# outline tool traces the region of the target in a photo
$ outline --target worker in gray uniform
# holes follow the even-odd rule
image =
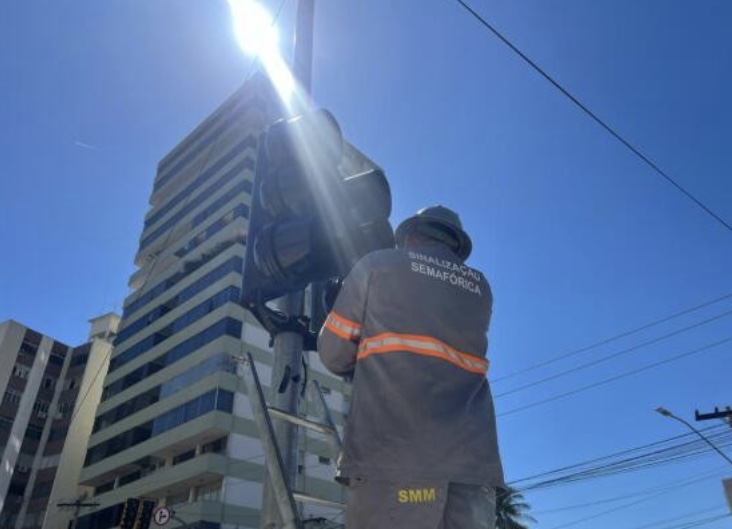
[[[346,529],[493,529],[495,521],[495,488],[505,486],[497,441],[494,407],[487,377],[487,335],[492,309],[492,292],[482,273],[464,264],[472,249],[471,239],[463,229],[458,214],[440,205],[423,209],[396,228],[397,248],[373,252],[361,259],[349,273],[319,336],[318,349],[323,364],[335,374],[353,377],[352,402],[345,429],[343,450],[339,460],[339,478],[348,483],[350,494],[346,515]]]

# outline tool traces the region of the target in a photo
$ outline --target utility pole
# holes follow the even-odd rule
[[[300,388],[302,373],[303,338],[299,332],[285,331],[276,335],[273,340],[274,358],[270,388],[275,392],[273,405],[282,410],[294,415],[298,415]],[[309,107],[311,85],[314,6],[314,0],[299,0],[298,5],[294,44],[293,65],[294,75],[302,89],[305,105]],[[298,427],[288,421],[277,421],[274,427],[275,434],[282,456],[285,475],[288,486],[292,490],[296,482],[298,466]],[[267,473],[265,473],[260,528],[265,529],[274,529],[281,526],[278,505]],[[289,293],[279,300],[278,309],[292,319],[300,318],[303,312],[304,292]]]
[[[73,519],[71,524],[70,529],[75,529],[77,525],[80,512],[82,507],[98,507],[100,504],[96,502],[86,502],[80,499],[77,499],[72,502],[61,502],[57,503],[57,507],[62,508],[73,508],[74,512]]]
[[[701,421],[719,419],[726,420],[727,423],[732,425],[731,421],[732,419],[732,408],[728,406],[721,412],[716,406],[713,413],[703,414],[696,410],[695,411],[695,421]]]

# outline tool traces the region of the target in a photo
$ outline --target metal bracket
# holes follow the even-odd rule
[[[279,334],[287,332],[291,332],[299,334],[303,339],[303,349],[313,351],[317,349],[317,336],[314,332],[310,330],[310,319],[305,316],[299,316],[295,317],[287,315],[281,311],[268,307],[265,303],[258,301],[254,301],[247,304],[246,307],[269,334],[270,336],[270,348],[274,343],[274,338]]]

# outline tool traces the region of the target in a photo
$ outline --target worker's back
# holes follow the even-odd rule
[[[487,332],[492,304],[490,287],[481,273],[462,264],[452,252],[442,245],[426,245],[404,249],[379,251],[369,255],[354,268],[334,308],[333,316],[358,329],[358,359],[354,373],[353,396],[340,471],[345,476],[389,480],[438,478],[453,482],[502,485],[503,478],[496,440],[494,410],[486,373]],[[321,356],[325,364],[336,372],[346,370],[338,335],[324,332],[321,336]]]

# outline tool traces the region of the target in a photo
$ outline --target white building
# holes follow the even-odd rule
[[[11,320],[0,324],[0,388],[4,391],[0,409],[0,451],[2,458],[0,469],[0,528],[41,528],[47,513],[56,513],[56,503],[63,498],[72,501],[78,497],[77,483],[93,420],[111,350],[111,340],[119,320],[118,316],[110,314],[93,320],[89,343],[73,348]],[[66,514],[58,514],[60,520]]]

